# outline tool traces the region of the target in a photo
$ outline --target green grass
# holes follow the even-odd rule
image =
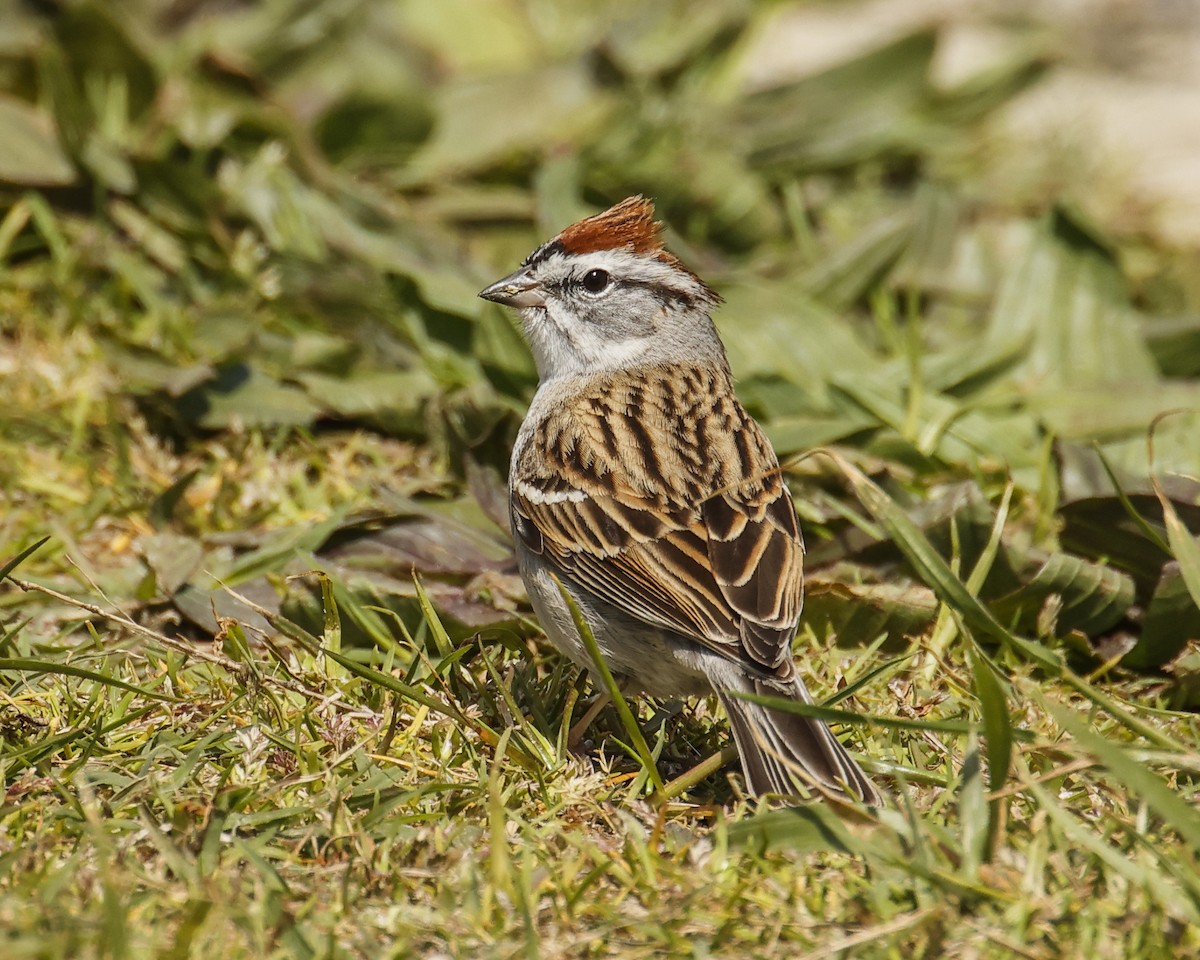
[[[1122,206],[1069,177],[1078,157],[1010,142],[996,116],[1071,46],[1037,24],[1004,23],[1006,53],[955,88],[929,80],[942,32],[920,31],[802,82],[747,94],[737,71],[780,8],[727,3],[628,5],[588,14],[565,2],[417,5],[280,0],[250,6],[79,0],[49,16],[22,5],[0,17],[0,306],[0,572],[0,954],[7,958],[547,956],[1159,958],[1200,952],[1200,482],[1200,303],[1195,257],[1105,214]],[[635,191],[656,197],[675,249],[728,299],[718,316],[742,395],[784,456],[808,542],[808,600],[796,651],[819,705],[895,801],[877,814],[827,805],[783,809],[746,800],[736,768],[713,761],[730,737],[713,703],[633,703],[644,743],[610,707],[573,755],[566,734],[595,689],[539,641],[504,531],[503,473],[535,375],[511,318],[473,296],[559,226]]]

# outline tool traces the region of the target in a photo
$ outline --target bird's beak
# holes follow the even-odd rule
[[[523,268],[483,289],[478,295],[481,298],[511,307],[521,308],[544,307],[545,301],[539,285]]]

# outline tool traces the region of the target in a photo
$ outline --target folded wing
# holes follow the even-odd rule
[[[523,543],[592,594],[651,624],[689,636],[728,657],[784,679],[792,675],[790,646],[801,610],[803,549],[793,506],[768,440],[736,401],[727,378],[719,383],[720,372],[694,371],[683,377],[666,370],[634,384],[598,383],[594,389],[553,414],[536,429],[516,462],[510,479],[514,530]]]

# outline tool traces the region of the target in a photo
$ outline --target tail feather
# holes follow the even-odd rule
[[[769,696],[788,696],[812,704],[812,699],[798,677],[789,688],[742,676],[732,682],[729,676],[709,677],[728,716],[750,791],[757,796],[766,793],[796,794],[798,785],[814,784],[838,794],[851,796],[873,806],[882,805],[882,797],[875,785],[822,721],[771,709],[740,698],[734,693],[748,692]]]

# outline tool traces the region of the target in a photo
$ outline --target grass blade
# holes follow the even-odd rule
[[[1129,757],[1123,748],[1090,729],[1086,722],[1073,711],[1059,704],[1047,703],[1047,709],[1055,718],[1087,751],[1091,753],[1128,789],[1140,797],[1172,828],[1177,831],[1192,850],[1200,850],[1200,812],[1186,801],[1160,777],[1143,764]]]
[[[656,794],[662,792],[664,785],[650,750],[639,725],[612,674],[598,646],[594,634],[577,604],[559,578],[555,577],[560,592],[571,613],[577,629],[606,691],[610,697],[625,730],[636,757],[641,763],[644,771],[654,786]]]
[[[986,747],[989,791],[994,794],[1003,788],[1008,778],[1012,758],[1013,730],[1004,688],[991,661],[972,639],[968,652],[968,658],[972,671],[975,693],[980,705],[987,742]],[[985,859],[990,860],[1000,845],[1000,837],[1008,801],[998,797],[989,802],[988,834]]]
[[[0,658],[0,671],[32,672],[36,674],[53,674],[71,676],[96,682],[104,685],[121,689],[155,700],[177,703],[184,701],[180,698],[139,686],[99,672],[68,664],[62,664],[30,658]]]
[[[25,560],[51,539],[51,536],[46,536],[34,543],[6,562],[0,569],[0,584]]]
[[[933,547],[922,531],[890,496],[856,467],[835,453],[828,453],[851,482],[857,496],[891,535],[897,546],[916,570],[921,580],[928,585],[943,602],[958,612],[970,628],[1002,645],[1012,645],[1055,676],[1062,671],[1061,661],[1042,645],[1021,638],[1004,628],[978,598],[972,594]]]
[[[977,726],[970,721],[946,720],[920,720],[902,717],[888,717],[860,714],[779,697],[737,692],[736,697],[780,711],[822,720],[828,723],[843,723],[853,725],[871,726],[887,729],[910,730],[962,734],[967,734]],[[1034,738],[1026,731],[1012,730],[1012,738],[1026,743]]]

